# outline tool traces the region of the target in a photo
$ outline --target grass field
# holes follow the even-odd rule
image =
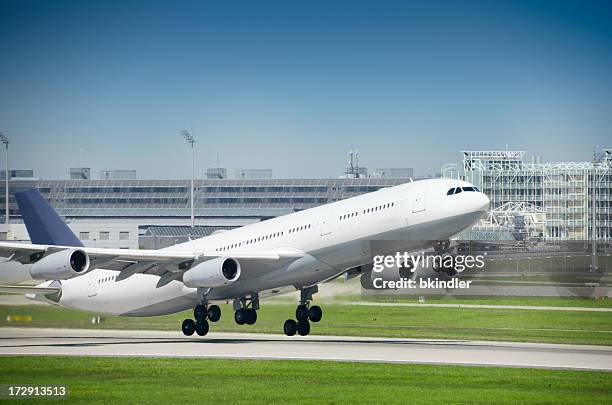
[[[612,300],[606,297],[594,298],[568,297],[525,297],[459,296],[448,296],[425,296],[425,302],[432,304],[438,303],[443,304],[473,304],[496,305],[548,306],[569,307],[610,308],[612,308]],[[348,300],[358,301],[389,302],[419,302],[419,297],[411,295],[384,295],[361,296],[355,296],[345,298]]]
[[[452,308],[355,306],[339,304],[323,305],[324,315],[322,322],[313,325],[311,334],[334,335],[429,338],[545,342],[612,345],[612,312],[587,312]],[[27,306],[0,306],[0,326],[132,329],[175,330],[180,334],[180,323],[184,318],[193,316],[189,311],[167,316],[144,318],[106,317],[100,325],[91,325],[92,314],[51,306],[31,305]],[[222,305],[223,315],[221,321],[211,325],[211,331],[282,333],[283,321],[294,316],[295,304],[264,304],[258,314],[257,324],[252,326],[239,326],[234,323],[231,305]],[[7,322],[7,316],[32,316],[31,322]]]
[[[612,380],[610,373],[603,372],[457,366],[409,365],[307,361],[278,361],[244,360],[119,358],[53,357],[25,357],[3,357],[0,384],[55,384],[68,386],[70,402],[125,403],[175,403],[190,402],[246,404],[265,403],[316,403],[333,404],[356,403],[423,403],[468,403],[472,404],[533,403],[567,404],[612,402]]]

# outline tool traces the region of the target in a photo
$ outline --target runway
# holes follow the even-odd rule
[[[476,365],[570,369],[612,370],[612,347],[599,346],[501,342],[452,340],[437,340],[327,336],[287,337],[283,335],[240,333],[211,333],[205,337],[185,337],[180,332],[68,329],[0,328],[0,355],[65,355],[90,356],[177,357],[224,358],[239,359],[281,359],[434,364]]]

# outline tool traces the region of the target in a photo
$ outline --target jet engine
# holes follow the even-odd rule
[[[240,277],[241,269],[239,262],[235,259],[231,258],[216,258],[199,264],[190,269],[183,274],[183,282],[187,287],[196,288],[200,287],[205,288],[213,288],[226,286],[236,281]]]
[[[47,280],[52,279],[63,280],[72,278],[84,274],[89,270],[90,260],[86,252],[77,248],[64,250],[50,254],[33,263],[30,269],[30,274],[33,279],[40,279]]]

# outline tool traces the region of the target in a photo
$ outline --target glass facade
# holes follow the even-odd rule
[[[218,179],[196,180],[194,200],[196,216],[244,216],[267,217],[285,214],[340,200],[409,181],[404,178],[361,178],[359,179]],[[36,187],[58,211],[61,215],[69,217],[150,217],[161,216],[188,217],[190,208],[190,180],[34,180],[22,181],[12,180],[9,185],[11,194],[9,200],[11,216],[19,217],[19,210],[15,203],[12,193],[28,187]],[[4,183],[0,184],[0,206],[4,204]]]

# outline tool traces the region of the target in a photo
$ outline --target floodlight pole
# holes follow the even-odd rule
[[[194,189],[195,167],[195,153],[194,146],[195,140],[193,136],[192,131],[191,132],[187,130],[182,130],[181,133],[187,142],[191,145],[192,153],[192,174],[191,179],[190,202],[191,212],[190,216],[191,222],[191,227],[193,228],[195,224],[194,211]]]
[[[592,224],[591,229],[591,272],[598,272],[597,240],[598,238],[597,231],[597,197],[596,195],[599,182],[597,178],[598,171],[598,167],[603,158],[602,153],[598,152],[596,146],[593,150],[593,165],[591,179],[591,198],[592,216],[591,220]]]
[[[10,217],[9,210],[9,174],[8,153],[9,141],[7,137],[0,131],[0,140],[5,146],[5,224],[9,225],[9,215]]]
[[[190,195],[191,203],[191,227],[193,228],[195,224],[194,223],[195,220],[194,215],[194,191],[195,185],[194,187],[195,171],[195,152],[194,145],[195,141],[191,141],[192,157],[192,168],[191,189],[191,197]]]

